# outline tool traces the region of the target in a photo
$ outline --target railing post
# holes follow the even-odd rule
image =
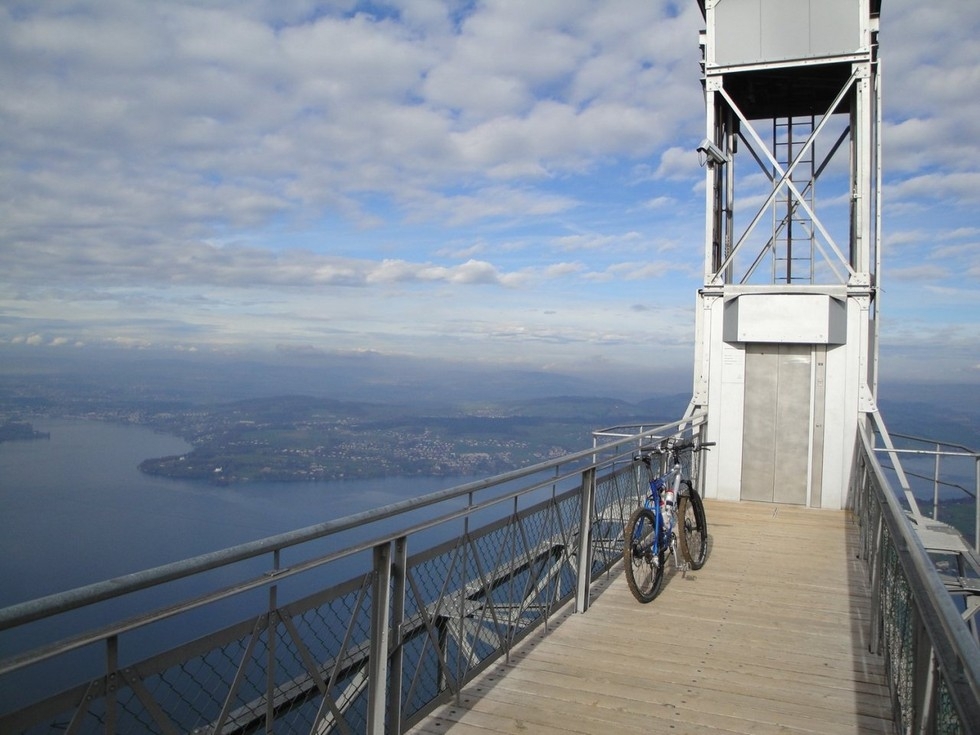
[[[107,667],[105,690],[105,731],[107,735],[115,735],[118,731],[117,727],[118,717],[117,704],[118,706],[117,694],[119,687],[118,638],[115,634],[106,639],[106,669]]]
[[[265,732],[270,734],[274,732],[276,715],[275,710],[276,648],[278,629],[278,605],[277,594],[278,586],[274,584],[270,586],[268,593],[267,656],[266,679]],[[273,572],[277,573],[280,569],[281,555],[280,549],[276,549],[273,553]]]
[[[407,577],[407,538],[403,536],[394,541],[394,554],[391,565],[392,575],[392,590],[391,651],[389,662],[390,680],[387,696],[388,704],[388,717],[390,724],[389,730],[394,733],[401,733],[402,729],[401,701],[402,695],[402,680],[404,657],[402,635],[405,618],[405,604]]]
[[[980,455],[975,456],[975,544],[974,548],[977,553],[980,553]]]
[[[372,607],[368,691],[367,732],[372,735],[385,735],[385,710],[387,699],[388,650],[389,630],[389,608],[391,596],[391,543],[383,543],[374,547],[373,557],[374,571],[374,583],[372,593]]]
[[[881,654],[881,646],[882,628],[884,623],[883,616],[882,588],[885,558],[883,553],[884,533],[884,515],[879,511],[876,524],[869,562],[872,577],[871,582],[871,627],[869,639],[869,651],[876,654]]]
[[[591,563],[591,548],[592,526],[595,492],[596,471],[594,465],[585,470],[582,474],[579,538],[577,587],[576,594],[576,612],[585,613],[588,609],[590,601]]]
[[[913,668],[914,672],[913,718],[914,732],[918,735],[925,735],[935,732],[938,682],[937,670],[938,666],[934,651],[926,631],[918,619],[918,615],[915,615],[914,640],[912,645],[914,654]]]

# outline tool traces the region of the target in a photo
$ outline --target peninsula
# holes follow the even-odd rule
[[[417,406],[397,406],[295,396],[247,400],[225,405],[144,415],[139,422],[185,438],[193,448],[184,454],[144,460],[138,467],[148,474],[226,485],[256,481],[316,481],[394,476],[485,476],[523,467],[590,446],[593,429],[631,415],[649,417],[649,408],[610,399],[551,399],[424,409]]]

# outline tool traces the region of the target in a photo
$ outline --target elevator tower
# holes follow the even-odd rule
[[[697,151],[705,171],[706,207],[703,284],[697,299],[694,405],[708,410],[709,437],[719,443],[705,458],[705,494],[709,497],[844,508],[858,421],[874,407],[877,387],[877,272],[880,259],[879,72],[877,37],[880,0],[699,0],[706,26],[701,35],[707,132]]]

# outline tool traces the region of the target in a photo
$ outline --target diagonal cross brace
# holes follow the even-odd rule
[[[813,179],[808,182],[801,193],[805,194],[813,187],[815,182],[826,168],[850,133],[850,126],[847,125],[824,158]],[[746,283],[762,260],[766,253],[773,249],[775,234],[769,239],[755,260],[742,277],[741,284]],[[748,141],[740,134],[741,138],[769,180],[772,185],[776,185],[775,177],[766,170],[763,162]],[[820,242],[816,240],[815,245],[833,271],[840,280],[840,276]],[[786,226],[785,219],[778,227],[776,234],[781,233]],[[793,203],[793,214],[799,205],[798,203]]]

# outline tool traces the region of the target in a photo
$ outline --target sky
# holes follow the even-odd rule
[[[705,134],[697,36],[704,23],[694,0],[403,0],[376,2],[289,0],[3,0],[0,11],[0,348],[70,351],[111,346],[181,352],[254,350],[280,354],[373,353],[447,359],[548,371],[690,370],[693,358],[695,292],[703,281],[704,177],[695,149]],[[980,22],[980,2],[884,0],[881,23],[884,93],[884,227],[881,311],[883,377],[980,382]]]

